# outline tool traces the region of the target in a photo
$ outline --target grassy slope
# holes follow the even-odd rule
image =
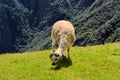
[[[78,47],[73,47],[71,51],[71,60],[67,60],[66,57],[64,57],[64,61],[62,61],[58,62],[56,66],[52,66],[51,63],[50,54],[48,53],[52,52],[49,50],[32,52],[20,54],[4,54],[0,55],[0,79],[3,80],[119,80],[120,78],[120,43],[115,43],[113,44],[109,44],[96,46]],[[66,56],[67,55],[65,51],[65,56]]]

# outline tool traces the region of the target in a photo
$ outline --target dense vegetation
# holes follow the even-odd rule
[[[89,45],[102,44],[110,42],[116,42],[120,41],[120,0],[43,0],[0,0],[0,52],[17,52],[30,51],[50,48],[51,44],[51,40],[50,35],[51,27],[55,21],[62,19],[68,20],[72,22],[74,24],[76,32],[76,41],[74,45],[83,46]]]
[[[86,45],[90,44],[88,45],[99,44],[103,44],[107,42],[112,42],[119,41],[119,36],[118,38],[119,33],[120,23],[120,7],[118,2],[116,1],[114,1],[114,2],[106,4],[105,4],[98,9],[92,12],[88,15],[86,13],[87,17],[84,17],[77,22],[76,25],[81,27],[82,28],[77,27],[76,29],[77,33],[77,44],[80,45]],[[80,23],[82,24],[77,24]]]
[[[4,54],[0,55],[0,80],[62,80],[60,79],[65,80],[119,80],[120,78],[120,43],[116,43],[112,44],[109,44],[96,46],[78,47],[73,47],[71,51],[71,60],[69,60],[65,57],[64,56],[63,61],[59,61],[56,66],[52,66],[51,63],[52,62],[50,58],[49,58],[51,50],[50,52],[50,50],[31,52],[26,52],[22,54],[16,54],[18,53],[12,54]],[[67,52],[65,52],[64,55],[67,56]]]

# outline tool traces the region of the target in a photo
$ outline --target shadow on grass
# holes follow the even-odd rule
[[[120,54],[111,54],[115,56],[120,56]]]
[[[65,56],[63,54],[62,60],[59,60],[54,67],[54,69],[52,66],[51,70],[58,70],[62,68],[62,67],[66,67],[66,68],[72,65],[72,63],[71,59],[69,59]],[[53,55],[50,55],[50,59],[52,56]]]

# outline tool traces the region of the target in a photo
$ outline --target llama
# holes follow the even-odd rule
[[[73,26],[69,21],[61,20],[59,21],[57,21],[52,27],[51,37],[52,39],[52,65],[55,65],[57,61],[61,58],[62,59],[63,52],[64,52],[67,47],[68,59],[70,59],[70,55],[69,50],[70,52],[70,47],[71,47],[75,40],[75,31]],[[56,42],[58,45],[58,49],[55,51],[54,49]]]

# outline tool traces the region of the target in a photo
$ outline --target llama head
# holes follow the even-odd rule
[[[52,65],[55,65],[56,63],[59,59],[59,54],[58,54],[54,52],[52,54]]]

